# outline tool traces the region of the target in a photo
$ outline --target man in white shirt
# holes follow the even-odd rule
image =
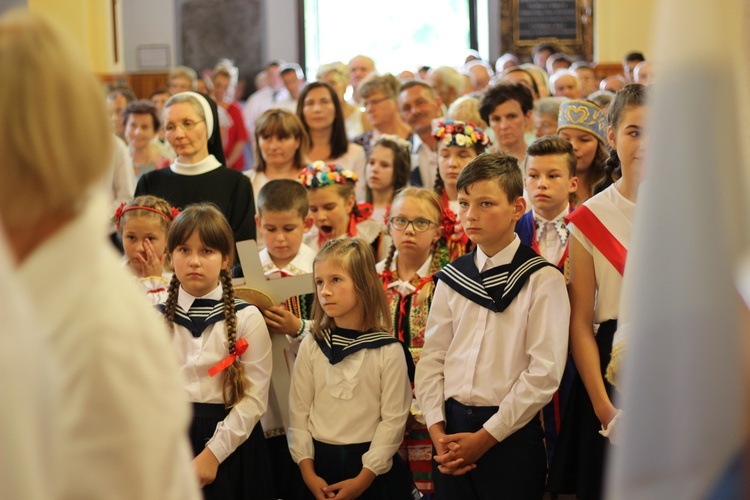
[[[412,172],[410,178],[410,184],[414,186],[423,186],[429,188],[434,186],[437,169],[436,139],[432,135],[432,122],[442,116],[441,101],[429,84],[414,79],[405,83],[400,87],[398,101],[401,114],[404,120],[412,127],[414,133],[412,148]]]
[[[428,319],[422,356],[416,370],[415,393],[436,450],[437,469],[434,473],[436,492],[442,498],[483,499],[506,498],[541,498],[544,492],[547,464],[539,412],[551,399],[561,380],[567,354],[569,307],[564,280],[560,272],[520,242],[514,231],[516,223],[525,211],[521,173],[514,157],[500,153],[480,155],[464,168],[458,178],[459,217],[466,233],[477,246],[476,251],[459,258],[435,275],[438,281]]]
[[[297,104],[301,91],[306,84],[304,73],[301,67],[295,63],[289,63],[282,66],[280,74],[285,88],[289,94],[287,98],[281,101],[277,101],[277,107],[289,110],[296,115]]]

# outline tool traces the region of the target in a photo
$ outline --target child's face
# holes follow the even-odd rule
[[[223,255],[220,251],[206,246],[201,240],[198,232],[194,231],[186,241],[176,247],[172,254],[172,260],[175,273],[185,291],[191,295],[198,297],[203,297],[219,285],[220,271],[228,266],[228,257]]]
[[[335,320],[335,324],[339,327],[345,328],[360,329],[363,316],[362,306],[359,304],[353,280],[340,264],[331,259],[325,259],[316,263],[314,267],[314,277],[317,296],[323,310],[327,315]]]
[[[497,181],[493,180],[477,181],[458,194],[460,221],[468,237],[482,249],[488,256],[493,256],[513,241],[516,223],[525,211],[525,203],[522,196],[518,198],[513,202],[509,202],[508,197]]]
[[[439,214],[425,201],[410,197],[406,197],[399,200],[391,206],[390,219],[401,218],[415,222],[407,225],[405,229],[399,230],[395,229],[392,224],[389,224],[390,235],[396,248],[401,255],[426,255],[431,251],[433,244],[440,238]],[[432,222],[426,230],[421,232],[417,231],[414,224],[419,220]]]
[[[645,150],[646,142],[644,134],[645,116],[646,112],[644,106],[628,106],[623,110],[619,126],[616,132],[610,125],[607,134],[610,145],[616,150],[622,166],[623,177],[629,177],[638,182],[642,181],[645,174]]]
[[[531,120],[531,111],[524,114],[519,102],[514,99],[510,99],[499,105],[489,114],[489,124],[495,133],[498,143],[499,148],[504,151],[516,148],[520,145],[524,144],[524,134]]]
[[[354,195],[347,198],[342,197],[338,192],[336,186],[330,185],[308,191],[309,205],[310,215],[313,217],[315,225],[326,240],[334,239],[347,233],[350,216],[355,202]]]
[[[123,226],[122,235],[123,248],[131,266],[137,268],[140,264],[138,256],[144,259],[146,258],[144,246],[144,241],[149,240],[154,248],[156,255],[161,256],[166,251],[166,238],[167,234],[165,229],[160,221],[161,217],[155,214],[153,216],[149,215],[139,216],[129,214]]]
[[[255,216],[256,224],[259,232],[272,259],[277,266],[283,267],[294,259],[301,246],[304,234],[309,231],[313,223],[312,216],[302,218],[296,210],[276,211],[267,211]]]
[[[561,129],[558,135],[562,138],[568,140],[573,146],[577,162],[577,166],[576,170],[578,174],[588,171],[592,164],[598,147],[598,140],[592,133],[570,128]]]
[[[477,156],[474,147],[462,147],[454,145],[446,146],[443,141],[439,141],[437,153],[438,155],[438,166],[440,175],[446,187],[455,191],[458,176],[461,171],[471,160]]]
[[[533,207],[536,212],[547,220],[551,220],[568,206],[569,194],[576,191],[578,181],[577,177],[571,177],[566,157],[562,155],[545,155],[543,156],[526,156],[526,175],[524,179],[526,189]]]
[[[394,171],[394,153],[391,149],[379,145],[374,147],[369,158],[366,169],[366,177],[367,185],[374,191],[379,191],[392,188],[394,181],[393,177]]]

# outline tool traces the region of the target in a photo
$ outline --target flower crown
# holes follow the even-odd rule
[[[388,141],[393,143],[399,148],[404,151],[408,154],[411,154],[412,148],[412,144],[408,141],[395,134],[384,134],[379,136],[375,144],[376,145],[381,141]]]
[[[355,185],[358,179],[356,174],[349,170],[345,170],[340,166],[330,163],[326,163],[322,161],[316,161],[304,168],[298,176],[299,180],[305,187],[309,189],[338,184],[348,184]]]
[[[116,210],[112,220],[115,223],[117,230],[121,230],[121,217],[127,212],[137,210],[144,210],[153,212],[165,218],[168,222],[172,222],[181,211],[175,207],[170,207],[170,216],[162,211],[152,207],[141,206],[135,205],[127,207],[126,208],[127,202],[122,202]]]
[[[486,147],[492,144],[489,138],[482,129],[477,127],[471,122],[466,123],[461,121],[447,120],[439,123],[433,131],[432,136],[438,141],[442,141],[447,146],[472,147],[479,143]]]

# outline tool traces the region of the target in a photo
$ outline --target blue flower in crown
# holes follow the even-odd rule
[[[332,163],[326,163],[322,161],[316,161],[304,168],[299,174],[298,179],[305,187],[309,189],[338,184],[348,184],[355,185],[358,179],[356,174],[349,170],[345,170],[341,167]]]
[[[581,130],[595,135],[603,145],[607,145],[606,132],[608,124],[603,112],[597,105],[590,101],[577,99],[571,99],[563,102],[560,107],[558,118],[558,133],[561,129],[570,128]]]

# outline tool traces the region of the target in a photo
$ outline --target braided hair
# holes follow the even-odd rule
[[[625,109],[629,107],[637,107],[644,106],[647,100],[646,87],[640,84],[629,84],[619,91],[618,91],[610,105],[608,112],[608,119],[609,125],[616,134],[622,120]],[[605,165],[604,172],[604,177],[600,183],[595,187],[597,193],[602,191],[611,185],[622,176],[621,163],[617,151],[613,148],[610,153]]]
[[[218,251],[231,263],[234,258],[234,239],[232,230],[223,214],[213,204],[207,203],[189,205],[178,215],[172,224],[167,239],[167,248],[170,255],[196,232],[197,232],[203,244]],[[219,278],[223,291],[224,318],[229,354],[234,354],[237,340],[237,319],[235,307],[235,298],[231,275],[228,269],[221,269]],[[243,397],[246,391],[246,381],[243,375],[239,359],[235,359],[234,363],[223,371],[223,395],[225,406],[230,408],[236,405]],[[180,284],[177,274],[174,274],[168,288],[168,296],[166,301],[164,314],[170,328],[173,326]]]

